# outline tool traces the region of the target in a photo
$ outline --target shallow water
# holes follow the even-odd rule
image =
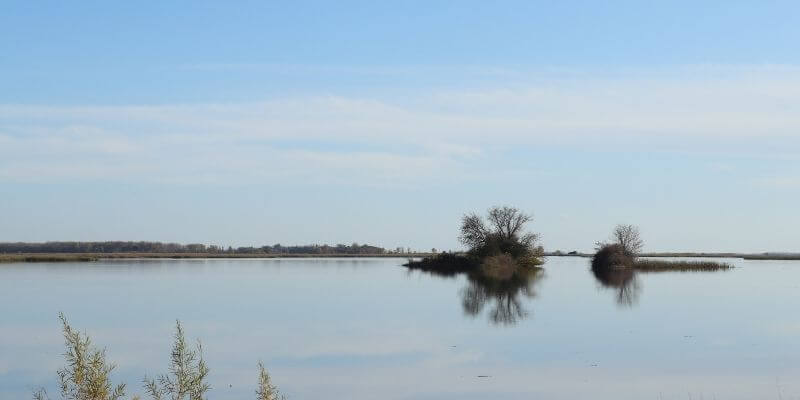
[[[253,399],[259,359],[263,361],[280,388],[292,399],[785,399],[800,398],[800,261],[731,261],[737,268],[726,272],[641,274],[626,280],[623,287],[604,286],[590,273],[587,258],[551,257],[542,276],[536,276],[525,288],[504,294],[483,290],[463,276],[443,278],[404,269],[402,259],[176,260],[121,260],[90,263],[0,264],[0,399],[29,399],[31,388],[43,386],[58,399],[55,372],[63,362],[63,346],[57,313],[63,310],[74,327],[87,332],[118,366],[114,377],[129,384],[129,393],[140,393],[143,376],[166,372],[175,319],[180,319],[189,338],[201,338],[211,373],[211,399]]]

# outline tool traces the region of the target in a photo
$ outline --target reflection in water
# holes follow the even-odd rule
[[[431,275],[444,278],[453,278],[462,274],[467,276],[467,285],[460,290],[463,310],[467,316],[478,316],[487,308],[489,321],[496,325],[512,325],[529,316],[530,312],[525,308],[524,299],[531,299],[537,297],[536,288],[545,275],[542,268],[534,267],[518,267],[509,279],[494,279],[482,273],[480,269],[467,272],[454,270],[444,270],[433,268],[410,268],[410,270],[418,270]]]
[[[478,273],[472,273],[468,275],[468,285],[461,290],[462,298],[462,304],[465,314],[473,316],[480,314],[487,304],[491,304],[489,315],[490,321],[495,324],[512,325],[529,315],[520,297],[523,296],[529,299],[536,297],[535,288],[544,275],[541,269],[527,268],[520,268],[511,278],[504,280],[497,280],[486,277]]]
[[[632,269],[628,268],[610,267],[612,268],[593,268],[591,269],[596,279],[603,287],[615,289],[617,305],[631,307],[638,303],[641,287],[637,275]]]

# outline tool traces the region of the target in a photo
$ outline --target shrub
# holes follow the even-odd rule
[[[63,400],[118,400],[125,396],[125,384],[113,385],[109,377],[116,365],[107,363],[105,350],[93,347],[88,335],[77,332],[69,325],[64,315],[60,313],[59,317],[62,323],[66,349],[65,355],[67,365],[57,371]],[[181,324],[177,320],[175,339],[171,353],[170,374],[161,375],[156,379],[144,379],[145,389],[154,400],[168,399],[173,400],[203,400],[210,387],[205,381],[209,371],[203,359],[202,348],[199,342],[194,350],[187,345]],[[259,384],[256,391],[257,400],[286,400],[273,383],[262,363],[259,363]],[[44,388],[34,391],[33,396],[34,400],[50,400]],[[139,396],[134,396],[131,400],[139,400]]]
[[[595,271],[599,271],[606,270],[617,267],[631,267],[635,261],[633,257],[626,255],[623,247],[618,244],[606,244],[601,247],[594,256],[592,260],[592,269]]]
[[[205,400],[205,393],[211,388],[205,381],[209,371],[204,361],[202,353],[202,347],[199,340],[194,351],[187,346],[180,321],[176,321],[175,341],[171,353],[170,374],[162,374],[156,379],[145,379],[145,388],[153,400],[162,400],[165,396],[172,400],[182,400],[187,398],[191,400]]]
[[[271,379],[268,373],[260,361],[258,365],[259,369],[259,384],[256,393],[256,400],[286,400],[285,396],[281,395],[277,387],[271,383]]]
[[[125,394],[125,384],[114,385],[109,378],[116,365],[107,362],[105,349],[99,349],[93,346],[89,336],[73,330],[63,313],[59,313],[59,319],[61,320],[66,349],[64,354],[66,365],[57,371],[62,400],[116,400],[122,398]],[[33,394],[35,400],[45,400],[49,398],[44,389],[40,389]]]
[[[500,254],[498,255],[492,256],[485,258],[480,268],[483,275],[491,279],[506,280],[512,277],[516,271],[518,266],[516,262],[512,256],[508,254]]]

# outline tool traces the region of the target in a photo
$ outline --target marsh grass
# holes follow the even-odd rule
[[[407,263],[402,265],[412,270],[419,270],[440,276],[454,276],[458,274],[470,272],[476,269],[479,265],[474,258],[462,254],[450,253],[442,253],[432,256],[423,258],[419,260],[409,259]]]
[[[673,261],[646,259],[639,258],[625,254],[620,245],[616,244],[609,244],[600,248],[592,259],[591,268],[596,274],[619,269],[626,269],[645,273],[650,272],[667,272],[671,271],[682,272],[710,272],[727,270],[733,268],[731,264],[705,260],[701,261],[685,261],[681,260]]]
[[[639,259],[632,265],[632,269],[642,272],[667,272],[671,271],[684,272],[710,272],[728,270],[733,268],[732,264],[709,261],[674,261],[652,260],[647,259],[645,260]]]
[[[100,258],[94,255],[74,254],[0,254],[0,263],[25,262],[85,262],[96,261]]]

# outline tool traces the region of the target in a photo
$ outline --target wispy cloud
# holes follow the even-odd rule
[[[317,181],[413,184],[441,179],[469,179],[485,168],[502,168],[485,163],[491,157],[502,157],[504,149],[555,145],[620,150],[662,147],[687,150],[752,152],[777,147],[790,155],[800,150],[800,72],[791,68],[774,69],[766,68],[722,73],[717,79],[692,79],[691,74],[621,79],[573,79],[516,88],[461,90],[416,90],[412,95],[338,96],[308,96],[247,103],[120,106],[56,106],[0,105],[0,180],[32,181],[108,178],[151,181],[181,181],[197,179],[203,182],[302,179]],[[279,144],[288,140],[299,144],[288,149]],[[303,147],[302,142],[331,144]],[[337,142],[361,146],[336,146]]]

